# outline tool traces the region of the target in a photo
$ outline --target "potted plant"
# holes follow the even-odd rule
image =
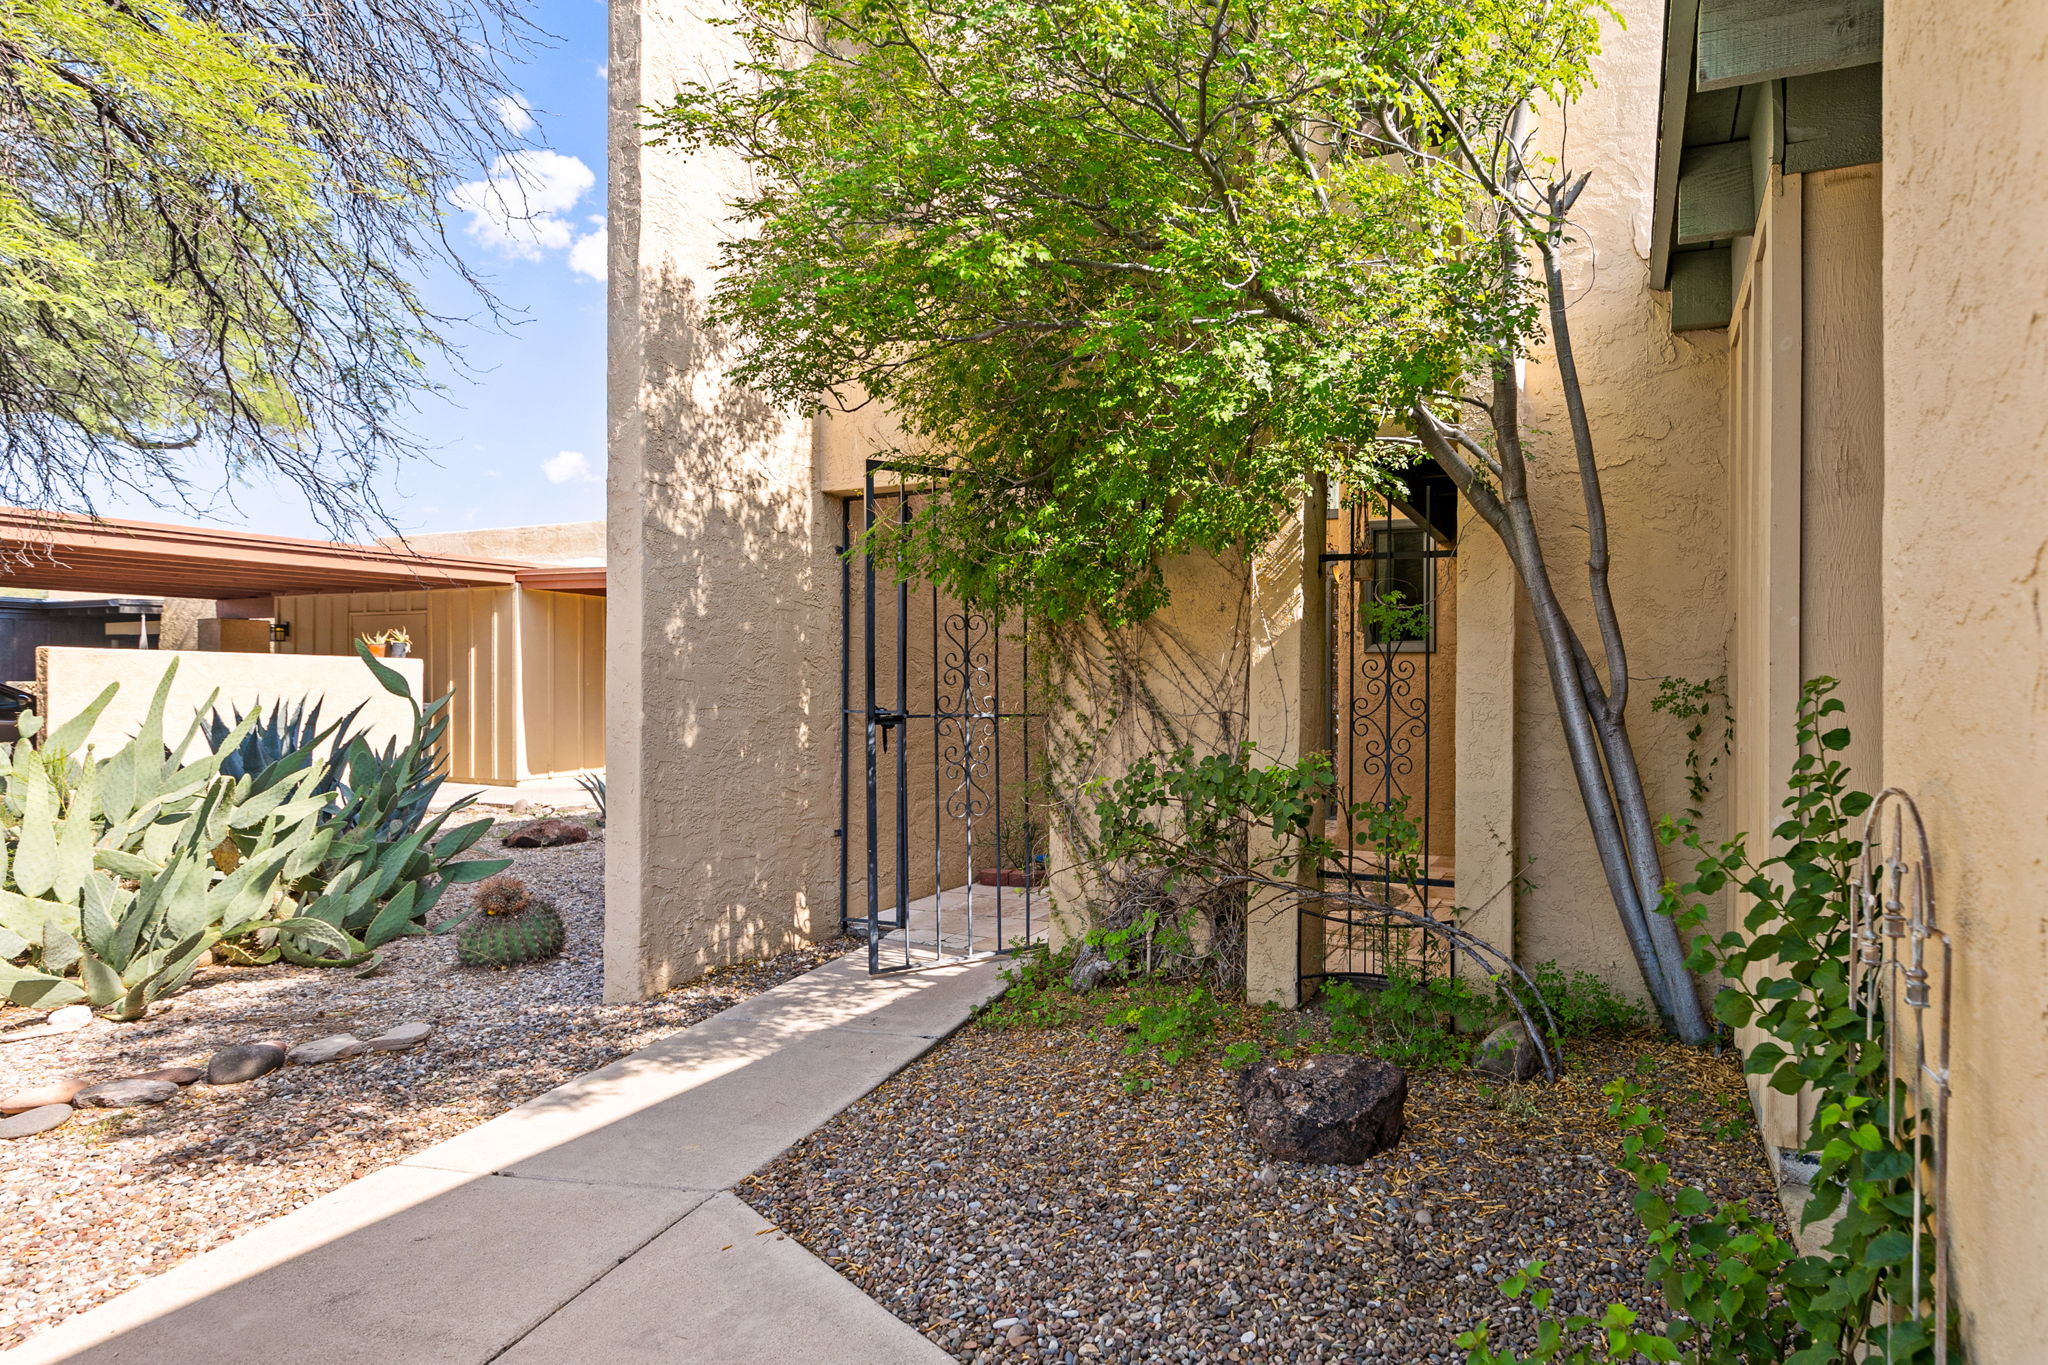
[[[373,657],[386,657],[386,637],[383,632],[364,634],[359,638]]]
[[[394,628],[384,633],[386,658],[404,658],[408,656],[411,642],[408,633],[401,628]]]

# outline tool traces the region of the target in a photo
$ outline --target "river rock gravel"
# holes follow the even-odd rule
[[[195,1085],[147,1109],[85,1110],[51,1131],[0,1145],[0,1349],[4,1349],[239,1233],[837,956],[851,946],[843,939],[736,967],[646,1002],[603,1004],[601,967],[604,846],[601,830],[588,843],[506,853],[537,896],[554,900],[568,928],[567,947],[559,958],[504,971],[457,966],[452,935],[399,940],[375,976],[289,967],[208,968],[146,1019],[122,1026],[98,1020],[73,1033],[50,1033],[27,1011],[0,1008],[0,1094],[36,1089],[67,1077],[100,1081],[205,1063],[223,1047],[257,1041],[299,1044],[347,1032],[368,1041],[410,1022],[432,1023],[431,1037],[405,1051],[373,1051],[312,1066],[286,1066],[240,1085]],[[470,887],[457,887],[442,904],[462,909]]]
[[[959,1361],[1279,1362],[1462,1362],[1455,1335],[1490,1316],[1496,1344],[1533,1345],[1528,1317],[1494,1287],[1523,1261],[1543,1256],[1565,1313],[1620,1298],[1660,1322],[1662,1298],[1642,1281],[1643,1246],[1601,1086],[1620,1073],[1643,1076],[1672,1116],[1674,1171],[1719,1198],[1742,1197],[1773,1214],[1778,1206],[1735,1063],[1645,1037],[1575,1043],[1569,1072],[1553,1085],[1507,1088],[1467,1073],[1413,1072],[1405,1133],[1396,1147],[1358,1166],[1270,1162],[1247,1142],[1230,1077],[1214,1062],[1189,1062],[1137,1097],[1124,1093],[1121,1034],[1078,1027],[1017,1031],[966,1029],[742,1184],[744,1199]]]

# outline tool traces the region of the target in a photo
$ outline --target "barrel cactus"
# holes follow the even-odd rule
[[[566,933],[559,913],[547,902],[534,899],[521,880],[501,874],[481,882],[474,898],[478,912],[459,932],[457,940],[458,959],[465,966],[509,967],[552,957],[563,949]]]

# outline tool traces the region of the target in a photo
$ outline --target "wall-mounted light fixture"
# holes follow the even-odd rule
[[[291,623],[287,621],[275,621],[270,628],[270,638],[273,643],[282,643],[289,642],[291,635]]]

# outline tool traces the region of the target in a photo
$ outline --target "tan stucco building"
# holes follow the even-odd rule
[[[2022,0],[1840,5],[1848,20],[1815,26],[1803,6],[1747,7],[1771,33],[1746,32],[1709,0],[1631,0],[1570,120],[1570,160],[1595,174],[1574,215],[1573,324],[1608,499],[1618,601],[1637,675],[1631,721],[1655,810],[1685,807],[1684,726],[1646,708],[1658,678],[1724,679],[1737,737],[1704,811],[1707,829],[1768,831],[1791,761],[1791,708],[1803,678],[1841,677],[1859,786],[1908,791],[1927,821],[1939,911],[1955,945],[1949,1215],[1958,1308],[1976,1361],[2039,1360],[2048,1327],[2038,1268],[2048,1259],[2048,937],[2048,650],[2041,598],[2048,537],[2048,7]],[[658,990],[728,960],[836,931],[850,837],[842,753],[848,589],[837,554],[876,434],[858,423],[799,420],[731,384],[726,343],[700,325],[737,168],[642,145],[637,111],[730,60],[730,34],[691,0],[642,0],[613,7],[610,755],[612,802],[608,991],[621,998]],[[1592,849],[1528,616],[1501,546],[1477,523],[1442,540],[1430,705],[1437,712],[1430,848],[1466,924],[1529,962],[1552,959],[1627,983],[1634,970]],[[1154,631],[1103,645],[1083,695],[1113,700],[1136,672],[1161,702],[1153,719],[1119,709],[1089,759],[1099,773],[1171,736],[1254,739],[1276,759],[1330,744],[1356,678],[1333,678],[1328,554],[1358,545],[1358,533],[1314,504],[1248,562],[1174,565],[1175,603]],[[1251,994],[1289,1003],[1330,960],[1326,931],[1287,909],[1253,917],[1246,957]],[[1553,371],[1537,359],[1524,378],[1533,462],[1564,454],[1566,425]],[[1571,507],[1539,507],[1556,567],[1579,561]],[[1759,1097],[1768,1140],[1797,1142],[1797,1101]]]

